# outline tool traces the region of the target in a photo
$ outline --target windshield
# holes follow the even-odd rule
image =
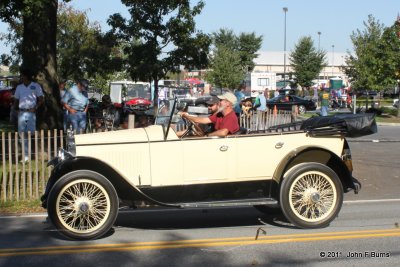
[[[168,134],[169,128],[171,127],[175,130],[181,130],[179,129],[183,127],[183,122],[182,118],[178,115],[177,116],[178,111],[183,110],[185,107],[185,103],[181,103],[175,98],[176,99],[165,100],[161,101],[158,107],[157,115],[155,120],[155,124],[158,125],[162,125],[165,131],[165,136],[169,135]]]

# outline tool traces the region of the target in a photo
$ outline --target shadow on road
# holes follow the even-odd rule
[[[204,209],[189,209],[181,210],[171,209],[135,210],[124,211],[120,213],[115,224],[116,226],[132,228],[147,229],[185,229],[208,228],[230,227],[241,226],[255,226],[268,225],[289,228],[294,228],[285,218],[281,212],[275,212],[272,214],[264,214],[251,207],[246,208],[226,208]]]

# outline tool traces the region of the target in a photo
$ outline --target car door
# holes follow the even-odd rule
[[[203,138],[192,138],[182,139],[183,170],[184,182],[186,184],[213,183],[214,182],[223,182],[227,180],[230,173],[230,162],[234,162],[235,150],[236,150],[234,138],[206,137],[208,138],[201,137]]]

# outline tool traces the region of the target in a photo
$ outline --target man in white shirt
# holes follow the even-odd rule
[[[41,86],[37,83],[32,81],[32,75],[29,70],[23,68],[20,72],[21,81],[22,83],[17,86],[16,91],[14,97],[14,106],[15,110],[18,110],[18,130],[20,137],[25,136],[24,145],[24,161],[28,161],[28,146],[27,133],[29,132],[34,133],[36,129],[36,112],[42,104],[44,100],[43,93]]]

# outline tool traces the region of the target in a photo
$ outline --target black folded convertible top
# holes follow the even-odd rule
[[[377,127],[374,113],[364,113],[362,114],[339,114],[332,116],[324,116],[312,117],[304,121],[301,125],[300,129],[306,131],[315,136],[320,135],[326,135],[343,134],[347,137],[358,137],[373,134],[377,132]]]

